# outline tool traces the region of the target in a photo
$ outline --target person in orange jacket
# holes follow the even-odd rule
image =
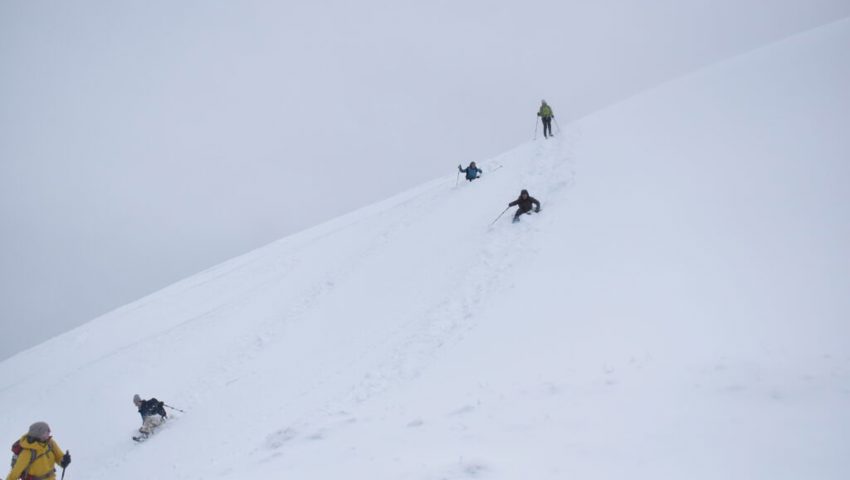
[[[17,453],[13,461],[12,468],[5,480],[54,480],[56,476],[55,465],[60,465],[64,470],[71,462],[70,453],[62,451],[51,435],[50,427],[44,422],[36,422],[30,426],[28,433],[24,435],[13,446],[13,452]]]

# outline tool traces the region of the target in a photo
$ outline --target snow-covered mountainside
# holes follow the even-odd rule
[[[846,479],[850,444],[850,198],[846,184],[850,176],[850,21],[843,20],[669,83],[562,129],[550,140],[537,139],[483,163],[484,177],[470,184],[451,175],[226,262],[0,363],[0,436],[11,444],[34,420],[48,421],[59,444],[73,453],[66,479],[388,479],[680,479]],[[132,402],[133,393],[157,397],[181,409],[150,441],[138,445],[129,439],[140,423]],[[490,224],[523,187],[543,203],[543,212],[511,225],[509,212]]]

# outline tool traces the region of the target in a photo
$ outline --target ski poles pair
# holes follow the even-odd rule
[[[540,117],[537,117],[535,124],[535,128],[534,135],[533,139],[536,140],[537,134],[538,126],[540,122]],[[551,118],[555,122],[557,129],[557,131],[560,135],[561,131],[561,128],[557,120],[553,115]]]

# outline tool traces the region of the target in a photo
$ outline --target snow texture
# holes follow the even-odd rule
[[[850,198],[846,184],[850,176],[850,21],[843,20],[676,80],[560,129],[552,140],[537,139],[480,164],[483,178],[456,186],[454,174],[245,254],[101,317],[0,364],[0,436],[11,444],[34,420],[48,421],[59,444],[74,453],[66,479],[243,479],[247,478],[433,480],[444,479],[847,479],[850,452]],[[186,410],[143,445],[129,439],[141,423],[131,400],[135,392]],[[511,225],[509,213],[487,226],[524,187],[542,202],[542,212]]]

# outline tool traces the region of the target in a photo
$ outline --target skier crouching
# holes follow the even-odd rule
[[[142,417],[143,423],[139,430],[141,434],[140,437],[133,437],[137,439],[146,439],[152,433],[154,429],[162,424],[167,418],[167,414],[164,408],[164,403],[154,398],[144,400],[137,394],[133,396],[133,401]]]
[[[509,203],[508,206],[518,206],[518,209],[515,214],[512,221],[515,223],[519,221],[520,215],[525,214],[531,211],[533,206],[535,206],[534,211],[539,213],[540,209],[540,202],[534,198],[530,196],[527,190],[523,189],[520,195],[516,200]]]

